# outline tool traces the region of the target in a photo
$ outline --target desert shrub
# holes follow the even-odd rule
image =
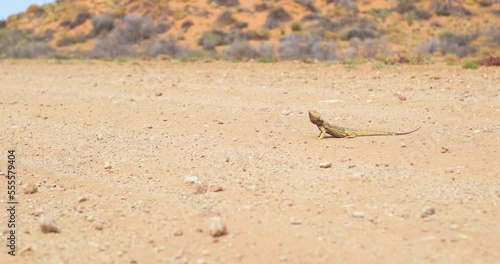
[[[229,34],[223,31],[217,30],[212,30],[201,33],[203,34],[198,38],[198,45],[203,47],[204,50],[215,50],[215,46],[226,45],[229,43]]]
[[[48,42],[52,41],[52,40],[54,36],[55,30],[51,29],[46,29],[44,33],[44,41]]]
[[[383,20],[384,20],[390,15],[391,11],[387,9],[381,9],[373,8],[369,10],[369,12],[373,17],[378,19],[379,18]]]
[[[415,2],[418,0],[398,0],[397,3],[396,8],[395,6],[394,11],[401,14],[408,13],[408,12],[416,10],[417,8],[415,4]]]
[[[118,25],[113,29],[113,33],[118,40],[123,41],[127,43],[136,43],[145,39],[148,39],[153,36],[154,32],[154,28],[153,19],[149,16],[143,16],[135,14],[127,14],[120,20]]]
[[[5,20],[0,20],[0,29],[2,29],[6,27],[7,21]]]
[[[466,61],[463,65],[462,68],[467,69],[475,69],[479,68],[479,66],[477,62],[472,60],[470,60]]]
[[[194,24],[191,20],[187,20],[183,22],[181,26],[181,27],[185,33],[186,32],[187,32],[191,26],[195,25]]]
[[[33,4],[29,6],[26,11],[27,14],[31,14],[35,16],[35,17],[39,17],[43,15],[45,12],[43,8],[35,4]]]
[[[15,46],[22,40],[26,39],[27,38],[26,33],[16,28],[9,28],[0,31],[0,51],[1,53],[5,53],[9,55],[12,54],[12,51]]]
[[[11,57],[20,58],[33,58],[43,56],[48,56],[54,54],[54,50],[46,41],[50,40],[51,38],[50,34],[45,33],[45,35],[41,35],[38,33],[33,32],[33,30],[21,29],[13,28],[9,28],[0,31],[0,49],[1,53]]]
[[[417,9],[414,11],[417,20],[427,20],[431,18],[432,16],[433,15],[429,12],[421,9]]]
[[[113,34],[109,34],[101,37],[97,40],[91,52],[91,56],[95,58],[115,58],[125,56],[134,56],[135,54],[134,50],[130,45],[119,40]]]
[[[362,46],[361,51],[361,55],[365,58],[373,58],[378,56],[379,55],[388,55],[391,53],[388,49],[389,46],[386,39],[382,38],[380,39],[366,39],[362,41],[361,46]]]
[[[219,26],[225,26],[233,24],[235,21],[235,20],[232,15],[232,12],[228,10],[227,10],[219,14],[219,15],[216,20],[216,24]]]
[[[472,13],[471,11],[462,6],[462,2],[460,1],[455,0],[443,1],[433,0],[430,7],[434,11],[436,15],[441,16],[449,16],[453,14],[460,14],[469,16],[473,14]]]
[[[259,30],[251,30],[247,31],[246,35],[248,40],[269,40],[270,36],[270,31],[267,29],[261,29]]]
[[[264,25],[265,28],[272,29],[278,27],[281,23],[289,21],[292,19],[291,15],[284,9],[281,7],[273,9],[269,12]]]
[[[357,1],[355,0],[336,0],[334,1],[336,4],[336,8],[342,9],[347,11],[348,13],[352,15],[356,15],[358,12]]]
[[[353,38],[358,38],[362,40],[369,38],[374,38],[379,37],[382,33],[380,30],[378,25],[375,21],[367,19],[351,18],[347,17],[343,18],[339,22],[342,28],[339,33],[340,39],[345,40],[349,40]]]
[[[71,25],[72,21],[69,19],[65,19],[67,20],[64,20],[59,23],[59,27],[69,27]]]
[[[174,58],[177,58],[185,55],[185,52],[183,48],[182,48],[178,45],[176,40],[172,39],[161,39],[155,41],[147,47],[146,52],[147,56],[155,57],[161,54],[167,55]]]
[[[496,56],[498,57],[489,56],[491,57],[484,58],[478,61],[478,64],[482,66],[500,66],[500,57]]]
[[[86,40],[85,36],[82,34],[78,34],[74,36],[68,36],[64,34],[63,35],[57,42],[56,45],[59,47],[74,45],[74,44],[81,43],[85,42]]]
[[[492,14],[493,14],[497,16],[500,16],[500,9],[493,9],[491,10]]]
[[[280,58],[285,59],[298,59],[305,60],[309,59],[328,60],[333,60],[337,59],[337,47],[333,41],[323,41],[314,37],[310,34],[294,33],[287,35],[280,39],[280,43],[279,52]]]
[[[260,12],[265,11],[269,9],[269,5],[267,3],[263,2],[262,3],[256,4],[255,5],[255,10],[256,12]]]
[[[491,1],[487,1],[483,0],[484,1],[479,1],[479,5],[482,7],[491,7],[493,5],[493,1],[489,0]]]
[[[155,34],[161,34],[166,32],[170,29],[170,25],[168,23],[164,22],[160,22],[154,27],[153,32]]]
[[[21,43],[14,47],[9,55],[16,58],[31,58],[42,57],[48,56],[54,53],[55,51],[50,45],[44,42],[29,42],[25,43]]]
[[[254,59],[258,57],[259,55],[258,51],[247,42],[248,41],[242,40],[238,40],[231,43],[228,48],[225,52],[225,57],[229,59],[236,60],[241,60]]]
[[[84,13],[79,13],[73,22],[70,23],[69,28],[72,29],[77,27],[81,25],[86,22],[86,20],[91,18],[91,14],[87,12],[82,12]]]
[[[431,54],[437,51],[443,55],[450,54],[454,54],[460,57],[463,57],[475,53],[477,49],[469,45],[479,36],[476,34],[463,34],[443,33],[437,38],[431,38],[427,43],[423,44],[417,46],[417,52],[420,54],[428,53]]]
[[[447,54],[443,59],[446,64],[449,65],[456,65],[458,64],[460,59],[459,58],[459,57],[453,54]]]
[[[238,0],[208,0],[209,3],[215,2],[218,6],[232,7],[240,5]]]
[[[260,54],[259,58],[266,60],[274,60],[275,56],[274,48],[271,42],[267,41],[261,41],[259,45],[259,54]]]
[[[294,21],[296,22],[294,22],[291,24],[291,28],[292,32],[297,32],[302,31],[302,25],[298,22]]]
[[[248,27],[248,23],[246,22],[238,21],[234,23],[233,29],[235,29],[240,30]]]
[[[294,0],[294,2],[305,7],[310,11],[315,13],[319,11],[314,5],[313,1],[309,0]]]
[[[301,22],[304,22],[317,21],[318,25],[325,31],[336,31],[340,29],[340,27],[339,23],[332,21],[330,18],[316,14],[309,14],[304,16],[301,20]]]
[[[114,18],[113,14],[109,13],[104,13],[103,15],[97,16],[92,17],[91,21],[93,28],[94,34],[97,35],[104,33],[110,32],[114,27]]]

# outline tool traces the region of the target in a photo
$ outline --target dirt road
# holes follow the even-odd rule
[[[270,64],[217,62],[205,63],[185,63],[162,61],[113,62],[93,61],[0,61],[0,173],[7,174],[7,151],[14,148],[17,173],[16,257],[9,256],[5,245],[0,256],[0,263],[500,263],[500,169],[499,138],[500,132],[500,68],[463,69],[458,66],[433,65],[375,68],[369,63],[354,67],[321,63],[307,64],[296,62]],[[355,128],[398,132],[423,127],[411,135],[316,140],[319,130],[306,117],[308,109],[316,109],[334,124]],[[209,226],[215,215],[227,225],[227,235],[211,237]],[[46,216],[54,217],[60,233],[41,233],[39,221]],[[12,231],[7,225],[8,211],[2,210],[1,239],[5,242]],[[2,180],[0,201],[7,207],[7,180]],[[184,182],[187,176],[197,175],[202,184]],[[29,195],[23,192],[30,183],[36,185],[37,192]],[[320,163],[332,162],[331,168],[320,168]]]

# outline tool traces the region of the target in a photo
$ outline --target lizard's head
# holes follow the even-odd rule
[[[319,113],[315,110],[309,110],[309,118],[312,123],[316,125],[320,126],[322,125],[324,121]]]

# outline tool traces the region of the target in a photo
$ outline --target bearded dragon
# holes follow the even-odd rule
[[[325,121],[321,115],[315,110],[309,110],[309,118],[312,123],[317,126],[320,132],[318,139],[323,139],[327,133],[336,138],[353,138],[359,136],[374,136],[397,135],[404,135],[412,133],[420,129],[420,127],[412,131],[399,133],[395,132],[376,131],[364,130],[359,130],[342,127],[333,125]]]

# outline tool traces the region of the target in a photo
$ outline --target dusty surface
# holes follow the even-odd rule
[[[17,257],[10,257],[3,245],[0,263],[334,263],[500,263],[500,171],[499,156],[500,110],[499,95],[500,71],[497,67],[469,70],[448,66],[410,66],[373,69],[369,63],[351,69],[340,65],[289,63],[268,64],[250,63],[220,63],[126,62],[121,65],[115,62],[34,62],[2,61],[0,65],[0,119],[1,173],[6,173],[8,148],[15,148],[18,176]],[[421,126],[419,131],[410,135],[317,140],[318,130],[307,119],[307,110],[315,108],[335,124],[364,129],[406,131]],[[209,229],[211,218],[218,214],[227,226],[227,234],[217,238],[211,237]],[[61,233],[41,233],[40,222],[43,217],[53,217]],[[184,183],[185,177],[196,174],[205,186]],[[6,205],[6,180],[2,180],[1,203]],[[2,219],[2,242],[7,240],[7,223]],[[35,183],[37,191],[32,194],[21,193],[25,185],[30,193]],[[332,168],[319,168],[323,162],[332,162]],[[224,191],[214,192],[213,186],[221,186]],[[6,220],[7,212],[2,209],[1,217]]]

